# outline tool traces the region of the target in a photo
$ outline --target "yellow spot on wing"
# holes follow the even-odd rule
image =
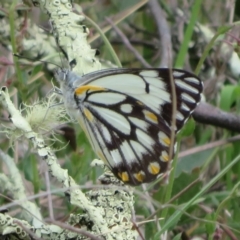
[[[161,161],[166,162],[170,161],[169,160],[169,156],[166,151],[163,151],[161,156],[160,157]]]
[[[159,173],[160,171],[160,165],[156,162],[152,162],[151,164],[150,162],[148,169],[151,174],[155,175]]]
[[[171,141],[169,137],[163,132],[160,131],[158,134],[159,139],[160,143],[161,143],[165,146],[169,147],[171,143]]]
[[[121,179],[124,183],[125,182],[129,181],[129,177],[127,172],[124,172],[120,173],[119,171],[118,175]]]
[[[170,140],[168,137],[164,137],[166,138],[163,138],[163,142],[168,146],[170,146],[171,141]]]
[[[158,122],[157,116],[153,113],[148,111],[144,111],[145,117],[151,121],[152,121],[156,123]]]
[[[142,171],[139,172],[135,174],[134,175],[136,179],[140,182],[144,182],[143,181],[145,178],[145,173]]]
[[[88,109],[84,108],[84,114],[90,122],[92,122],[94,118],[92,114]]]
[[[86,91],[98,91],[105,90],[105,88],[97,86],[88,85],[84,85],[84,86],[79,87],[75,89],[75,93],[76,95],[80,95],[86,93]]]

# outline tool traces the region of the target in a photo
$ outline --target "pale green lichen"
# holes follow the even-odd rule
[[[88,29],[85,25],[81,24],[85,18],[81,13],[77,14],[73,12],[72,4],[71,1],[59,0],[50,1],[50,0],[44,1],[34,1],[38,2],[49,16],[52,27],[52,32],[54,36],[59,47],[64,54],[68,61],[69,65],[73,71],[81,75],[94,71],[101,69],[101,65],[96,57],[96,50],[91,49],[91,48],[87,41],[87,37],[89,33]]]
[[[59,139],[55,138],[56,135],[54,131],[57,127],[61,126],[70,120],[66,114],[66,111],[63,104],[60,102],[59,104],[59,96],[53,92],[53,93],[48,95],[45,99],[37,101],[32,105],[23,104],[20,112],[25,118],[31,127],[33,131],[38,132],[38,134],[45,134],[49,135],[51,132],[52,136],[51,141],[55,141]],[[2,129],[1,133],[5,133],[9,138],[12,144],[16,139],[18,139],[24,135],[23,131],[20,128],[9,125],[7,126],[2,126],[3,131]]]
[[[50,94],[45,100],[39,101],[35,103],[32,105],[24,105],[24,107],[23,111],[24,111],[26,115],[26,119],[29,123],[34,131],[36,131],[40,133],[49,132],[53,129],[66,123],[69,119],[66,115],[66,111],[63,104],[59,102],[59,97],[54,93]]]
[[[13,159],[6,154],[1,150],[0,151],[0,160],[4,162],[7,166],[8,167],[9,177],[7,177],[3,174],[0,175],[0,185],[2,189],[5,187],[7,191],[11,194],[13,199],[18,200],[20,200],[18,204],[22,207],[23,211],[22,212],[22,218],[26,220],[27,221],[32,223],[34,227],[38,227],[41,226],[42,222],[42,217],[38,207],[37,208],[36,204],[31,202],[27,200],[27,197],[22,179],[22,177]]]

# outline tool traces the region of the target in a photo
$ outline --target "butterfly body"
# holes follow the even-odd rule
[[[55,75],[60,84],[61,89],[64,97],[65,105],[69,115],[77,119],[88,138],[95,152],[109,167],[116,176],[124,182],[133,185],[138,185],[145,182],[150,182],[154,180],[161,174],[167,170],[169,163],[175,152],[175,146],[171,156],[170,152],[171,146],[175,145],[175,136],[171,139],[171,134],[175,135],[180,130],[200,100],[203,86],[201,80],[194,75],[182,70],[165,68],[161,69],[156,68],[154,69],[110,69],[94,72],[80,77],[72,72],[67,70],[58,70]],[[176,111],[174,116],[174,98]]]

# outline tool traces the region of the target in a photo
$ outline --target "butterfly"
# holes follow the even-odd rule
[[[59,69],[55,71],[55,76],[60,85],[63,96],[66,109],[70,116],[76,119],[87,136],[93,149],[99,158],[103,160],[117,178],[127,184],[136,185],[153,181],[168,169],[169,163],[174,156],[176,149],[175,135],[171,140],[171,133],[177,134],[186,122],[201,99],[201,95],[203,88],[202,82],[197,76],[184,70],[163,68],[151,68],[149,69],[113,69],[101,70],[80,76],[66,69]],[[173,154],[169,155],[171,146],[174,149]],[[174,105],[176,109],[174,117],[173,115]],[[171,126],[174,118],[175,126]]]

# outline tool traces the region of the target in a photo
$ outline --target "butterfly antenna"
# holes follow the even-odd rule
[[[26,59],[30,61],[38,61],[39,62],[51,64],[56,66],[60,68],[61,69],[63,68],[61,66],[51,62],[40,60],[35,60],[31,58],[19,55],[15,53],[13,53],[13,56],[20,58]]]

